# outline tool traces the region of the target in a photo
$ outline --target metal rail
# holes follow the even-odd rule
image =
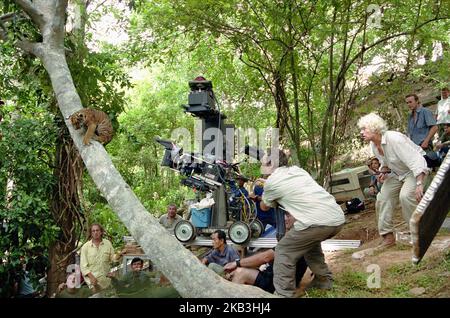
[[[322,251],[333,251],[347,249],[354,249],[360,247],[362,241],[358,240],[345,240],[329,239],[322,242]],[[272,248],[276,246],[278,242],[276,238],[260,238],[251,240],[248,244],[244,246],[255,248]],[[208,238],[197,237],[192,241],[183,245],[191,246],[212,246],[212,240]],[[231,240],[227,240],[227,244],[232,245],[236,245]]]
[[[359,248],[361,244],[361,240],[350,240],[328,239],[321,243],[323,251],[332,251],[348,249],[354,249]],[[262,238],[253,239],[249,242],[243,246],[247,247],[256,248],[272,248],[276,246],[278,242],[276,238],[266,238],[262,237]],[[205,237],[196,237],[193,241],[183,244],[189,246],[212,246],[212,239]],[[128,242],[132,242],[135,240],[130,236],[125,236],[124,241]],[[240,245],[235,245],[231,240],[227,240],[227,244],[231,245],[242,246]]]

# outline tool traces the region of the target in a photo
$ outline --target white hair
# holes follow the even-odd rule
[[[386,132],[388,129],[386,122],[378,115],[374,113],[370,113],[370,114],[364,116],[358,121],[358,125],[359,129],[366,128],[373,133],[378,133],[382,134]]]

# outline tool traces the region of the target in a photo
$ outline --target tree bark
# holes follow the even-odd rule
[[[58,121],[58,136],[56,140],[56,149],[54,175],[57,181],[52,196],[51,210],[56,223],[60,229],[60,234],[57,240],[50,245],[49,252],[50,267],[48,271],[47,284],[47,294],[49,297],[55,293],[59,284],[65,282],[67,273],[66,270],[68,265],[75,263],[75,255],[76,245],[79,241],[85,220],[81,212],[81,208],[79,194],[82,190],[81,188],[83,172],[83,164],[79,154],[73,143],[64,121]],[[84,34],[85,36],[86,7],[87,5],[85,0],[74,0],[73,12],[69,12],[68,16],[73,15],[75,21],[72,28],[72,33],[79,38],[78,45],[85,47]],[[59,112],[56,102],[53,98],[52,103],[52,111]],[[61,117],[56,114],[57,118]]]
[[[75,263],[75,256],[76,244],[79,240],[85,219],[81,212],[81,208],[79,194],[81,190],[81,186],[83,171],[83,164],[79,155],[68,133],[65,123],[61,121],[59,124],[59,134],[56,143],[56,153],[54,175],[57,182],[54,188],[51,207],[53,216],[57,225],[60,227],[60,235],[56,241],[51,245],[49,250],[50,268],[48,273],[47,286],[47,295],[50,296],[56,292],[58,285],[66,280],[66,270],[68,265]]]
[[[136,239],[153,262],[171,282],[182,297],[274,297],[272,295],[252,286],[235,284],[227,281],[220,277],[200,263],[198,259],[184,247],[159,224],[158,220],[147,211],[116,169],[104,148],[98,143],[93,141],[90,145],[85,146],[82,142],[82,132],[74,130],[68,118],[73,113],[83,108],[75,87],[65,58],[63,45],[64,33],[64,16],[67,5],[67,0],[36,0],[32,2],[25,0],[15,0],[28,14],[41,31],[43,38],[43,43],[32,43],[21,47],[34,54],[41,59],[50,77],[60,110],[65,120],[70,133],[90,175],[102,194],[127,228],[132,236]]]

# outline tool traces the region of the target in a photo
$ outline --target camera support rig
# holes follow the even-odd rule
[[[188,98],[188,105],[183,105],[184,110],[201,120],[202,146],[203,154],[189,153],[183,153],[183,149],[177,146],[173,142],[156,138],[157,142],[164,146],[165,152],[161,165],[175,170],[183,176],[181,183],[202,192],[211,192],[215,203],[212,209],[210,228],[196,229],[188,220],[183,220],[176,225],[175,232],[177,239],[183,242],[187,242],[195,238],[196,232],[211,233],[217,229],[225,229],[230,219],[230,211],[237,207],[230,207],[229,196],[226,189],[239,173],[238,164],[229,164],[223,158],[230,159],[234,157],[234,152],[230,154],[225,151],[235,147],[225,147],[228,140],[234,139],[234,136],[226,136],[226,128],[235,126],[225,124],[226,115],[221,114],[212,88],[212,82],[198,76],[195,80],[189,82],[190,92]],[[229,226],[228,231],[229,238],[236,244],[244,244],[248,242],[252,235],[258,237],[262,234],[264,230],[260,221],[256,219],[256,214],[253,203],[253,215],[251,219],[238,220]],[[214,138],[210,140],[203,137],[207,130]],[[209,150],[207,146],[216,141],[216,146]],[[250,200],[246,199],[251,210]]]
[[[213,89],[212,82],[202,77],[196,77],[193,81],[189,81],[190,92],[188,96],[188,105],[182,105],[186,113],[190,113],[195,117],[201,119],[201,131],[202,141],[201,146],[204,152],[202,156],[209,156],[219,158],[225,158],[226,154],[226,127],[224,121],[227,117],[220,112],[220,107],[216,106],[216,98]],[[225,187],[221,183],[213,193],[215,204],[212,210],[212,214],[211,219],[213,224],[220,227],[226,226],[227,222],[227,214],[222,212],[227,210],[227,201]],[[215,140],[217,141],[216,147],[212,149],[210,153],[205,153],[208,144]],[[215,138],[211,140],[207,140],[203,137],[206,130],[209,130]],[[215,170],[212,165],[212,161],[208,167],[211,170]],[[222,150],[222,153],[215,152]],[[216,173],[216,175],[221,175]]]

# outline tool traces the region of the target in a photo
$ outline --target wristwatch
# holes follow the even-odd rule
[[[422,185],[422,181],[417,181],[416,184],[416,186],[421,186]]]
[[[235,260],[237,267],[241,267],[240,260],[239,258]]]

